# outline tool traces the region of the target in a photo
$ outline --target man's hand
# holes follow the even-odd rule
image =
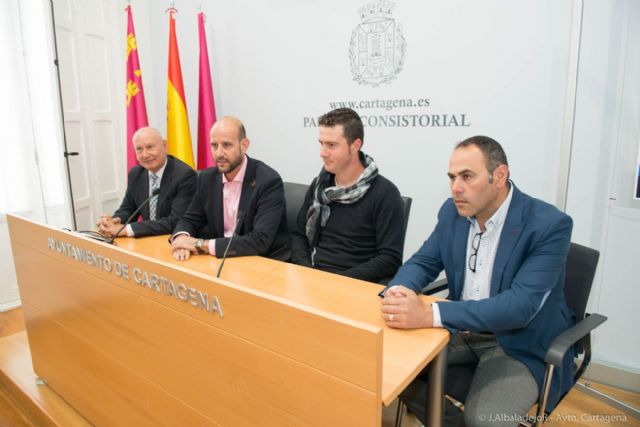
[[[99,233],[107,238],[112,238],[122,225],[120,218],[114,218],[110,215],[106,214],[102,214],[96,224]],[[124,229],[120,232],[119,236],[126,236],[126,230]]]
[[[172,252],[174,259],[181,261],[189,259],[192,253],[197,255],[198,251],[195,245],[196,239],[185,234],[181,234],[174,238],[171,244],[172,248]]]
[[[413,291],[401,285],[390,287],[385,293],[381,303],[381,315],[387,326],[394,328],[410,329],[419,328],[433,327],[433,313],[431,305],[425,304],[421,298]]]

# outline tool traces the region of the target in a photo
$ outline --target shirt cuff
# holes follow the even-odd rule
[[[132,228],[131,224],[127,224],[126,228],[125,226],[125,232],[126,230],[127,237],[135,237],[135,234]]]
[[[186,235],[190,237],[190,233],[189,233],[185,231],[181,231],[174,234],[170,237],[169,242],[173,242],[173,241],[177,236],[182,235]]]
[[[432,303],[433,321],[433,327],[443,327],[442,322],[441,320],[439,308],[437,303]]]
[[[215,241],[215,239],[210,239],[208,242],[208,248],[209,252],[212,256],[216,256]]]

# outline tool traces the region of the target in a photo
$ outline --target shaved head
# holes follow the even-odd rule
[[[246,138],[246,131],[244,126],[242,122],[238,119],[232,116],[224,116],[216,121],[209,132],[211,137],[215,131],[222,129],[228,130],[235,129],[237,133],[237,137],[238,141]]]
[[[239,171],[239,167],[242,163],[244,155],[250,144],[250,142],[246,135],[245,127],[239,119],[229,116],[224,116],[218,120],[211,128],[210,133],[212,156],[215,159],[218,170],[226,175],[228,180],[232,180]]]

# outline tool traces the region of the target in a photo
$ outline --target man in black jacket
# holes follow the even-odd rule
[[[189,207],[177,225],[172,240],[173,257],[177,260],[184,260],[197,253],[222,257],[229,240],[235,234],[226,256],[262,255],[278,259],[283,258],[287,251],[287,225],[283,183],[278,173],[261,161],[249,158],[246,153],[250,144],[243,124],[237,118],[223,117],[214,124],[210,132],[212,153],[217,165],[202,172],[198,178],[196,193]],[[203,234],[200,230],[205,226],[208,231]]]
[[[188,206],[195,191],[196,181],[196,173],[189,165],[167,154],[167,143],[155,128],[145,127],[137,130],[132,139],[139,164],[131,169],[128,175],[128,183],[126,193],[121,205],[113,215],[103,214],[97,222],[98,231],[105,237],[110,238],[121,229],[123,223],[150,197],[153,190],[158,188],[159,192],[140,211],[141,221],[133,221],[120,231],[120,236],[139,237],[153,235],[170,234]]]
[[[294,263],[373,282],[393,276],[401,265],[404,240],[404,216],[403,203],[399,192],[395,185],[378,173],[378,169],[373,159],[361,151],[364,134],[362,121],[356,112],[347,108],[340,108],[323,115],[319,120],[320,156],[325,164],[311,184],[298,215],[297,226],[291,237],[291,259]]]

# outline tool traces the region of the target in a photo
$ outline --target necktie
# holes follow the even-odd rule
[[[150,220],[156,220],[156,211],[158,198],[158,194],[150,199],[149,203],[150,215]],[[151,173],[151,184],[150,195],[152,192],[160,187],[158,177],[155,173]]]

